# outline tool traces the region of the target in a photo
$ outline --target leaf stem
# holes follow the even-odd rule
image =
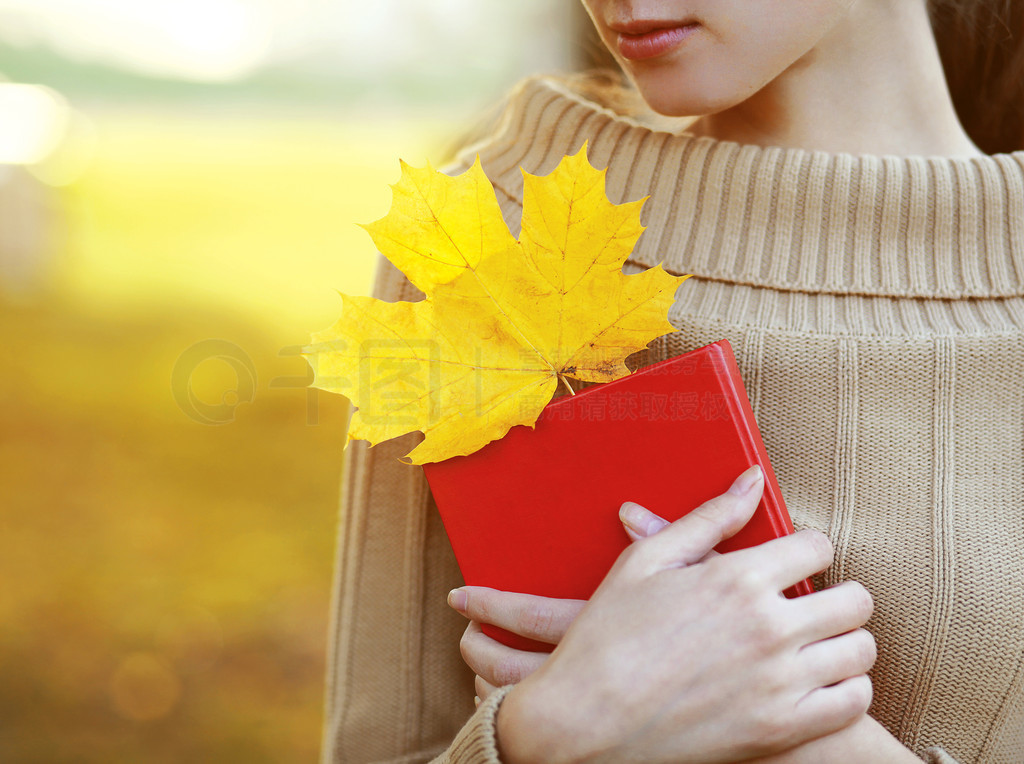
[[[558,376],[567,389],[571,395],[575,395],[575,392],[569,384],[567,380],[563,375],[559,374]]]

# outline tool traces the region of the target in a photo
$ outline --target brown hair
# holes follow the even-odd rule
[[[1024,149],[1024,0],[928,0],[934,33],[955,107],[966,132],[981,150],[989,154],[1002,153]],[[618,68],[599,40],[589,19],[584,15],[577,18],[577,57],[584,68],[599,67],[605,73],[596,77],[585,77],[579,83],[587,95],[615,110],[635,113],[642,108],[639,99],[616,84],[625,82],[625,78],[617,76]]]
[[[975,143],[986,153],[998,153],[1024,149],[1024,4],[1019,0],[930,0],[933,27],[956,110],[965,129]]]

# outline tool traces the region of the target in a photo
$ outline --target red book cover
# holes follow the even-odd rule
[[[683,355],[660,362],[614,382],[592,386],[549,402],[533,429],[521,425],[474,453],[424,465],[424,470],[466,583],[559,598],[588,599],[629,541],[617,515],[623,501],[634,501],[672,522],[727,489],[738,474],[757,462],[765,475],[764,496],[752,519],[737,535],[716,547],[720,553],[748,547],[794,532],[728,341],[722,340]],[[548,650],[552,648],[485,625],[487,634],[519,649]],[[809,580],[786,591],[788,597],[812,592]]]

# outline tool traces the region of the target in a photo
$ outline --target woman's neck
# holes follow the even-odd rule
[[[954,109],[930,25],[925,2],[893,2],[889,0],[861,0],[853,4],[848,16],[807,54],[752,97],[734,107],[696,120],[687,132],[740,143],[823,150],[833,153],[944,156],[977,156],[982,154],[963,130]]]

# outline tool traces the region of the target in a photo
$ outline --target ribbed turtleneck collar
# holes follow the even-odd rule
[[[973,158],[862,156],[746,145],[653,130],[584,99],[556,80],[536,77],[521,84],[512,97],[499,129],[487,141],[468,150],[480,155],[484,169],[496,186],[513,198],[522,200],[522,169],[534,174],[548,174],[564,155],[576,153],[586,140],[591,164],[607,167],[608,196],[617,203],[650,195],[642,216],[647,228],[631,259],[646,267],[661,263],[670,271],[718,281],[802,292],[944,298],[1024,296],[1024,152]]]

